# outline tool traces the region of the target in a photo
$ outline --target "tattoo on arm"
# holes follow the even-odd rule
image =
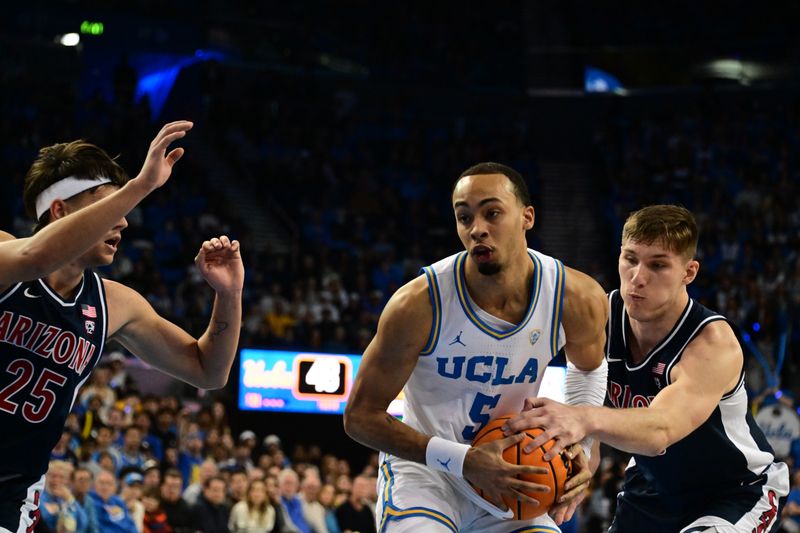
[[[228,327],[228,322],[216,321],[210,335],[212,339],[222,334]]]

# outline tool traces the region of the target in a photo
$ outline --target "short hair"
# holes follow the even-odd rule
[[[207,478],[204,482],[203,487],[207,489],[208,488],[209,488],[212,482],[217,481],[218,481],[224,484],[222,485],[227,485],[225,479],[221,476],[217,475]]]
[[[26,173],[23,190],[23,199],[26,213],[36,221],[35,232],[49,223],[49,212],[44,213],[40,219],[36,215],[36,199],[45,190],[55,183],[68,177],[73,176],[78,179],[92,180],[101,177],[109,178],[111,185],[121,187],[130,180],[123,168],[102,149],[83,140],[78,140],[66,143],[59,143],[40,149],[38,156]]]
[[[698,230],[696,221],[691,212],[682,206],[674,205],[652,205],[631,213],[625,222],[622,233],[622,242],[631,241],[646,244],[660,244],[667,249],[688,259],[694,258],[696,253],[698,240]]]
[[[163,480],[166,480],[167,477],[177,478],[183,481],[183,476],[180,470],[179,470],[175,468],[169,468],[164,472],[163,476]]]
[[[515,195],[521,204],[526,207],[532,205],[529,190],[526,182],[520,173],[509,166],[494,162],[481,162],[470,167],[460,174],[453,184],[451,194],[455,191],[455,187],[461,179],[467,176],[493,174],[501,174],[506,176],[513,185]]]
[[[69,478],[74,469],[74,466],[70,463],[66,461],[60,460],[50,460],[48,467],[48,471],[59,470],[63,472]]]
[[[77,474],[81,472],[85,472],[89,474],[90,479],[92,480],[94,479],[94,475],[90,469],[84,467],[78,466],[72,471],[71,475],[71,479],[74,481]]]

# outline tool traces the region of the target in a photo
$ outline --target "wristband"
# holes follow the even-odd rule
[[[463,466],[466,454],[470,448],[469,444],[464,444],[451,441],[434,436],[428,442],[426,450],[426,464],[429,468],[451,474],[457,477],[463,477]]]

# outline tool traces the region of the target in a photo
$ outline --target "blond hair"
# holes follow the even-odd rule
[[[675,205],[652,205],[631,213],[624,224],[622,235],[622,242],[631,241],[648,245],[657,244],[688,259],[695,258],[698,240],[698,230],[694,215],[684,207]]]

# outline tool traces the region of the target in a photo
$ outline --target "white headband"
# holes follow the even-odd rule
[[[55,183],[43,191],[37,196],[36,203],[36,216],[38,221],[50,208],[53,201],[58,199],[65,200],[85,191],[104,184],[110,183],[111,179],[104,177],[100,177],[92,179],[79,179],[74,176],[70,176]]]

